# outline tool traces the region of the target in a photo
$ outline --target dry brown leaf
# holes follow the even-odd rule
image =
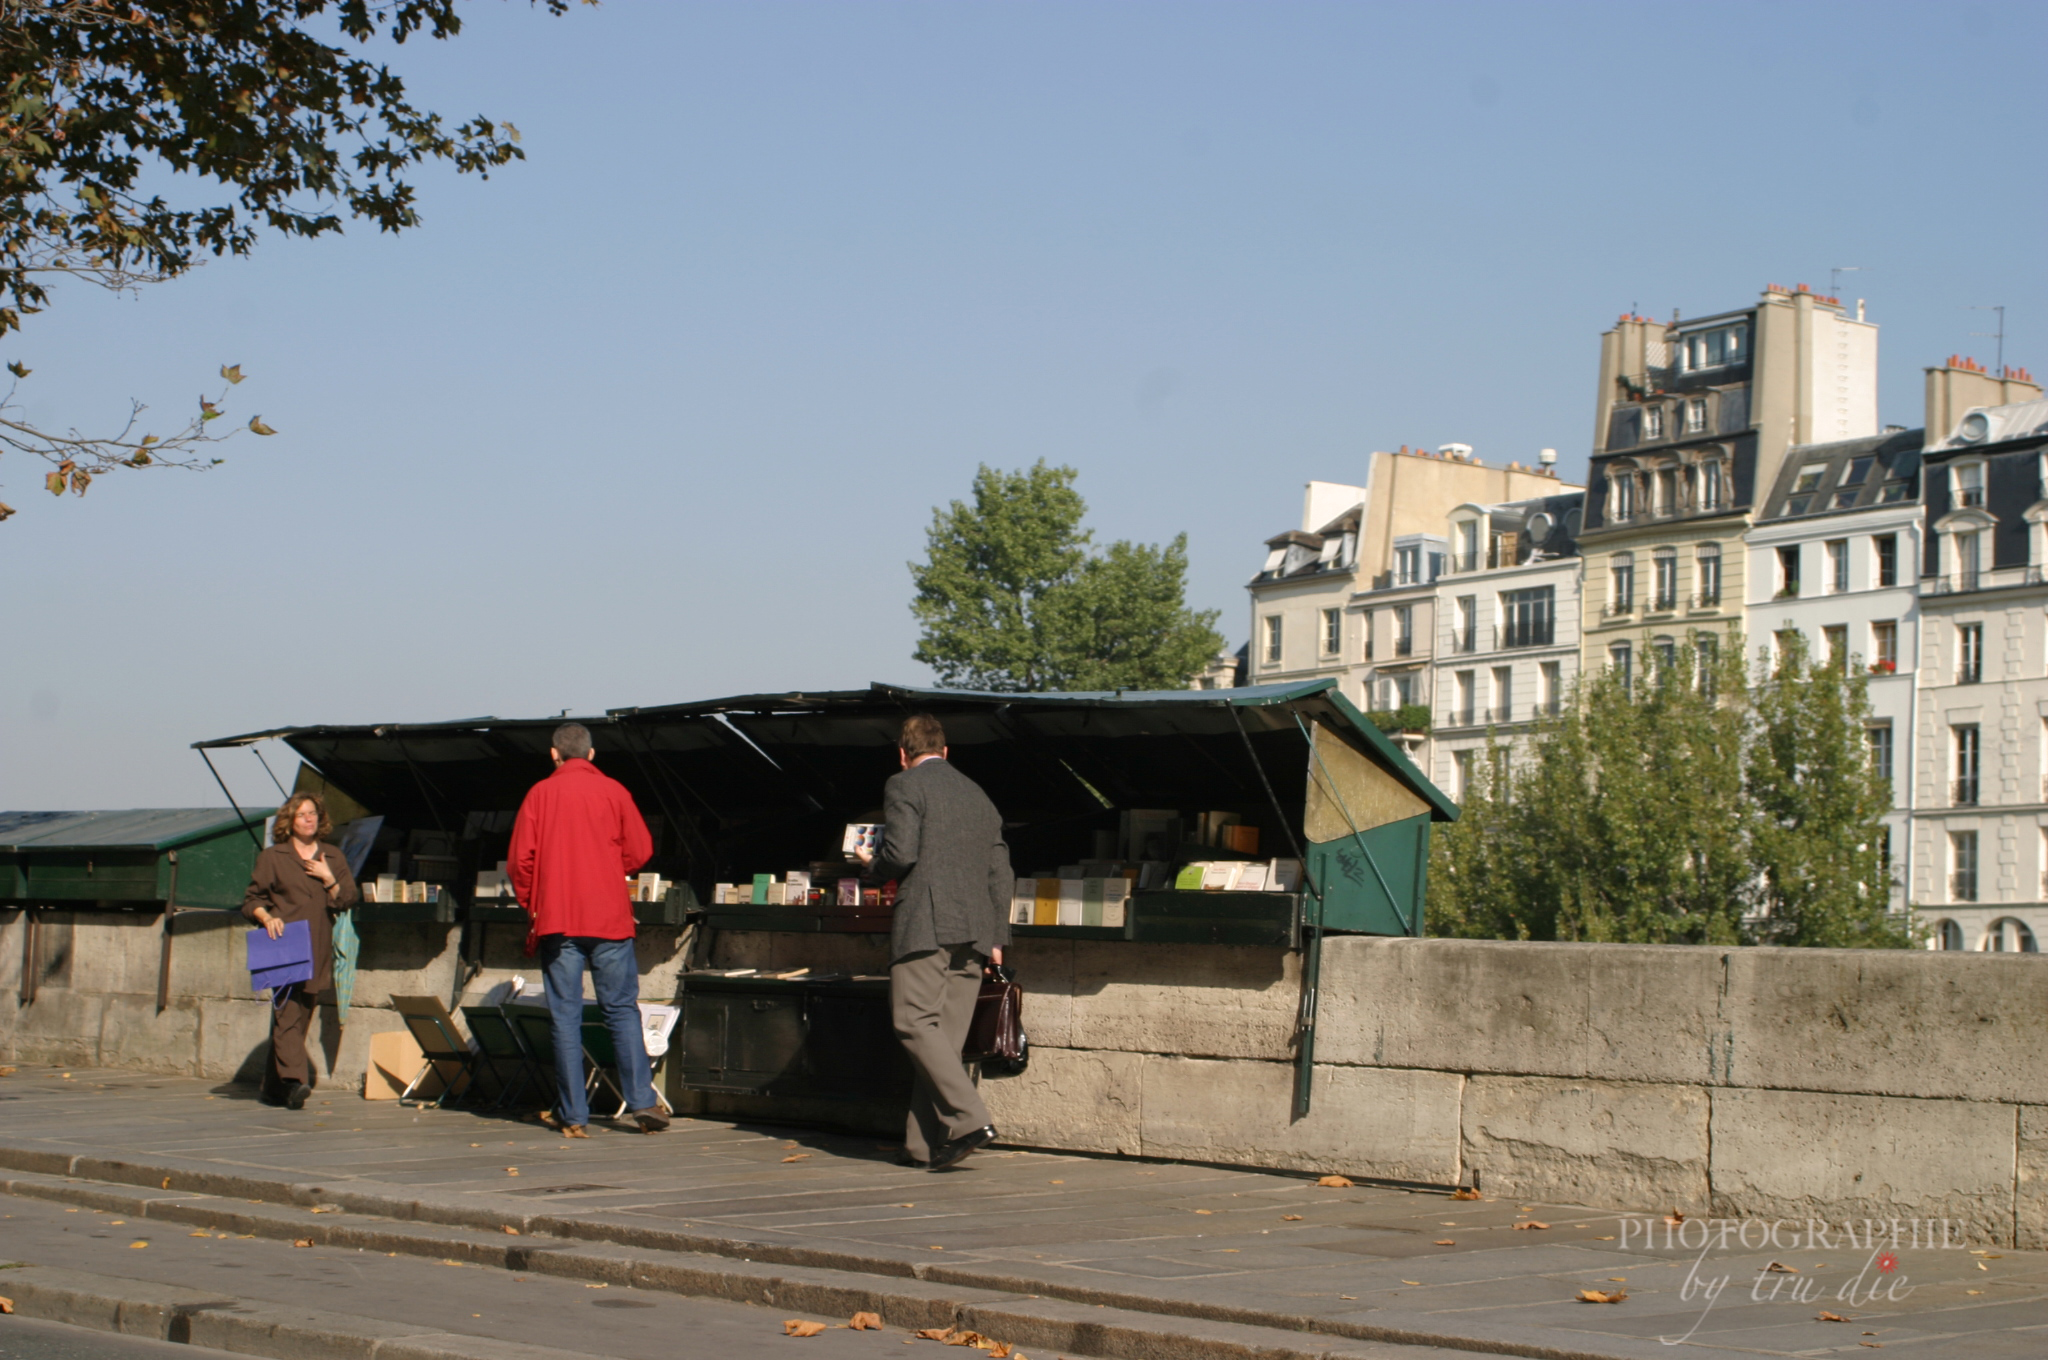
[[[1303,1216],[1298,1214],[1287,1214],[1281,1216],[1282,1221],[1302,1221]]]
[[[1612,1235],[1598,1237],[1593,1240],[1608,1241],[1613,1241],[1617,1239]]]
[[[1988,1271],[1988,1266],[1981,1260],[1975,1264],[1980,1271]]]
[[[780,1159],[784,1163],[791,1163],[800,1161],[808,1158],[811,1154],[803,1153],[797,1153]]]
[[[187,1235],[191,1237],[209,1238],[213,1235],[205,1230],[195,1230]]]
[[[1981,1295],[1984,1291],[1975,1289],[1966,1290],[1966,1294],[1973,1296]]]
[[[1853,1320],[1849,1318],[1832,1312],[1824,1311],[1817,1315],[1816,1320],[1826,1322],[1845,1323]]]
[[[912,1334],[917,1338],[938,1341],[944,1341],[953,1335],[954,1329],[950,1327],[935,1327],[918,1330]]]
[[[2002,1254],[1993,1252],[1986,1251],[1979,1253],[1984,1259],[2002,1259]]]
[[[308,1212],[316,1214],[341,1212],[340,1208],[336,1206],[323,1206],[312,1207]]]
[[[1404,1280],[1400,1281],[1405,1285],[1416,1286],[1421,1286],[1421,1281],[1408,1280]]]
[[[509,1167],[505,1169],[507,1175],[516,1177],[520,1174],[519,1169],[515,1167]]]
[[[144,1249],[148,1247],[149,1243],[143,1240],[138,1240],[130,1243],[130,1249]]]
[[[1455,1246],[1455,1241],[1451,1239],[1443,1239],[1434,1241],[1434,1245],[1443,1246]]]
[[[1616,1304],[1628,1298],[1627,1290],[1605,1291],[1586,1289],[1578,1292],[1577,1297],[1579,1301],[1598,1304]]]
[[[1767,1273],[1795,1274],[1799,1273],[1798,1269],[1773,1260],[1765,1268]]]
[[[1354,1182],[1344,1176],[1332,1174],[1319,1177],[1316,1183],[1319,1187],[1330,1188],[1346,1188],[1354,1186]]]
[[[984,1350],[992,1350],[997,1344],[992,1339],[970,1329],[959,1331],[946,1341],[946,1345],[968,1347]]]
[[[1066,1182],[1062,1179],[1055,1179],[1053,1180],[1049,1180],[1048,1183],[1054,1185],[1060,1185]]]
[[[849,1329],[860,1330],[883,1330],[883,1324],[878,1314],[866,1311],[857,1311],[852,1316],[848,1324]]]
[[[1453,1191],[1450,1198],[1454,1200],[1467,1201],[1476,1201],[1481,1198],[1480,1193],[1474,1188],[1458,1188]]]
[[[295,1239],[292,1244],[294,1248],[312,1248],[315,1244],[312,1239]]]
[[[1193,1212],[1199,1215],[1212,1215],[1214,1211],[1206,1209],[1196,1209]]]
[[[802,1337],[812,1337],[821,1334],[826,1328],[825,1324],[813,1321],[790,1319],[783,1322],[785,1336]]]
[[[1860,1341],[1858,1345],[1869,1348],[1882,1348],[1882,1343],[1867,1341]]]
[[[514,1226],[508,1225],[503,1225],[502,1230],[506,1235],[521,1235],[520,1230]]]
[[[15,1306],[11,1298],[0,1297],[0,1314],[12,1314],[15,1310]],[[11,1075],[13,1069],[6,1069],[1,1075]]]
[[[0,1077],[10,1077],[16,1075],[17,1069],[12,1066],[0,1066]]]
[[[1686,1215],[1681,1211],[1674,1208],[1671,1214],[1666,1216],[1664,1220],[1666,1224],[1675,1225],[1682,1224],[1686,1219]]]
[[[1517,1230],[1549,1230],[1550,1224],[1531,1220],[1512,1224],[1513,1228]]]
[[[162,1179],[160,1188],[165,1189],[169,1189],[171,1184],[171,1178],[167,1176]]]

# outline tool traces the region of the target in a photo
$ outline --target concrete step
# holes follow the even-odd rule
[[[28,1172],[0,1178],[1,1193],[227,1233],[439,1260],[834,1317],[871,1310],[893,1328],[968,1328],[1031,1350],[1124,1360],[1451,1360],[1476,1350],[1560,1360],[1616,1360],[1612,1353],[1543,1346],[1465,1345],[1432,1337],[1385,1339],[1340,1336],[1308,1328],[1188,1317],[903,1273],[801,1265],[556,1235],[534,1214],[486,1225],[469,1205],[469,1223],[451,1224],[365,1212],[366,1194],[344,1208],[309,1186],[285,1200],[277,1183],[214,1176],[215,1193],[179,1188],[179,1172],[163,1164],[122,1163],[120,1181]],[[275,1306],[169,1286],[43,1267],[5,1271],[6,1288],[24,1315],[244,1352],[316,1360],[513,1360],[557,1351]],[[250,1197],[246,1192],[266,1187],[276,1198]]]

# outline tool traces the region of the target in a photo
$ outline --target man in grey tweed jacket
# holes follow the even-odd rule
[[[884,794],[884,837],[873,868],[899,878],[892,937],[891,1002],[894,1027],[913,1065],[915,1080],[904,1140],[908,1158],[935,1171],[950,1167],[997,1136],[961,1056],[986,962],[998,963],[1009,938],[1008,909],[1015,882],[999,812],[980,787],[949,763],[942,725],[930,714],[916,714],[905,720],[898,743],[902,770],[887,781]]]

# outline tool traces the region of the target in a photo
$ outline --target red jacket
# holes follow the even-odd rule
[[[634,938],[636,930],[625,877],[646,862],[652,851],[652,838],[628,790],[583,758],[567,760],[550,776],[533,787],[522,802],[512,835],[509,864],[516,896],[532,920],[527,947],[530,953],[541,936],[553,934],[616,940]]]

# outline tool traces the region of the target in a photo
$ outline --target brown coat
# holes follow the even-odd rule
[[[304,987],[311,992],[333,987],[333,916],[358,901],[358,888],[338,847],[322,842],[319,852],[340,886],[331,901],[324,884],[307,871],[289,841],[267,847],[258,854],[242,908],[243,916],[254,923],[259,905],[287,922],[305,920],[310,925],[315,975]]]

